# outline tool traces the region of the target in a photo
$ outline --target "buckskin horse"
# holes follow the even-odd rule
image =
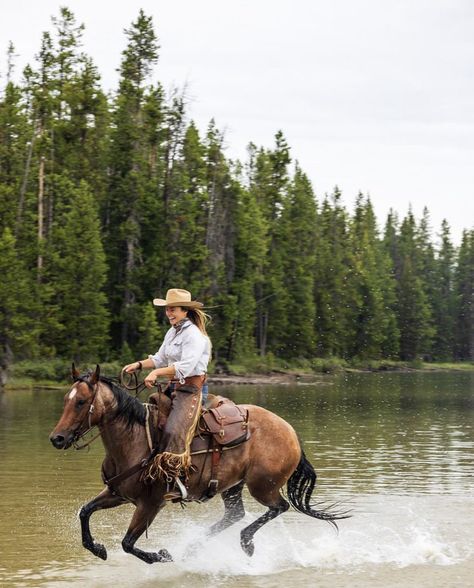
[[[92,372],[80,375],[73,365],[73,386],[65,396],[63,413],[49,438],[56,449],[66,449],[77,444],[92,427],[97,426],[106,451],[101,473],[106,487],[80,510],[82,541],[84,547],[103,560],[108,556],[104,546],[94,541],[90,531],[89,519],[96,510],[112,508],[127,503],[133,503],[136,508],[122,544],[123,550],[148,563],[173,561],[166,548],[155,552],[147,552],[135,547],[135,543],[148,528],[166,503],[167,483],[161,476],[151,483],[144,478],[143,471],[150,458],[150,441],[147,406],[130,394],[116,381],[101,375],[99,366]],[[242,491],[245,483],[253,498],[269,509],[241,532],[241,547],[248,556],[254,555],[253,537],[258,529],[287,510],[291,504],[297,511],[337,526],[335,521],[348,516],[346,512],[337,512],[332,507],[316,509],[310,502],[316,479],[316,473],[304,454],[294,429],[283,419],[262,407],[251,405],[240,405],[242,410],[248,411],[249,440],[219,453],[220,457],[217,475],[209,450],[201,451],[191,457],[193,466],[186,484],[189,500],[200,501],[209,496],[209,484],[213,476],[217,478],[215,492],[221,494],[225,508],[223,518],[209,528],[208,536],[221,532],[244,517]],[[158,393],[161,416],[169,412],[171,401],[164,394]],[[287,501],[279,492],[287,484]]]

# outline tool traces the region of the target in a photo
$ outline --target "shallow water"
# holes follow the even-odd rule
[[[120,543],[131,517],[132,506],[95,513],[90,521],[93,535],[107,546],[109,557],[104,563],[82,548],[77,513],[80,506],[101,490],[100,465],[103,451],[98,441],[89,452],[55,451],[47,438],[61,412],[63,393],[42,390],[9,392],[0,397],[0,586],[155,586],[205,586],[268,587],[297,582],[300,586],[422,586],[471,586],[474,572],[474,422],[474,373],[410,373],[406,374],[356,374],[322,378],[295,386],[256,388],[252,386],[213,388],[239,402],[254,402],[274,411],[290,421],[301,437],[307,455],[318,473],[317,500],[343,500],[353,508],[353,518],[339,523],[339,535],[322,522],[290,510],[264,527],[255,535],[255,556],[247,559],[239,547],[239,531],[263,512],[263,508],[245,494],[246,518],[213,539],[202,542],[204,531],[223,513],[219,497],[204,505],[191,504],[183,511],[177,504],[165,507],[139,546],[150,551],[165,547],[173,554],[175,562],[150,566],[122,552]]]

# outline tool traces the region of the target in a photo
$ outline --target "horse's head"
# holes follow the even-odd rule
[[[65,395],[63,412],[56,426],[50,435],[50,440],[56,449],[67,449],[83,434],[92,426],[96,425],[100,416],[95,408],[94,400],[95,401],[99,384],[100,368],[97,364],[94,374],[85,376],[81,376],[72,363],[72,376],[74,383],[69,392]]]

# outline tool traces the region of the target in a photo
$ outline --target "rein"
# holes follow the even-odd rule
[[[85,448],[88,448],[96,439],[100,437],[101,433],[100,431],[93,437],[88,441],[79,446],[78,442],[80,441],[94,428],[92,427],[91,427],[81,434],[73,441],[73,445],[76,450],[81,450]]]
[[[136,398],[146,388],[145,382],[138,382],[138,377],[135,371],[129,374],[129,378],[127,382],[124,381],[124,373],[127,373],[122,370],[120,374],[120,379],[119,379],[121,386],[130,392],[134,392]],[[130,383],[133,382],[133,384]]]

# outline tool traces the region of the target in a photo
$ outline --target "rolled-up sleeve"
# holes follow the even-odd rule
[[[205,336],[200,333],[197,329],[188,329],[183,333],[182,350],[180,361],[174,363],[176,377],[182,383],[185,378],[192,373],[205,351],[207,343]]]

